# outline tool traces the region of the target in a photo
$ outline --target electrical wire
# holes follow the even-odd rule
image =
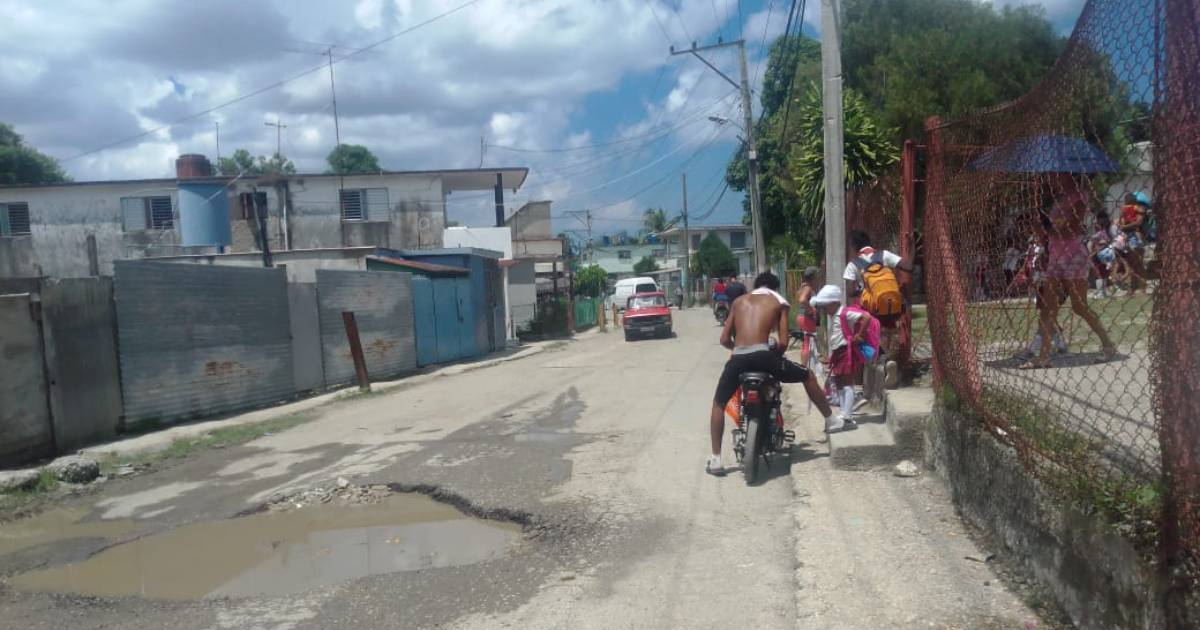
[[[335,64],[375,48],[458,12],[482,0],[469,0],[443,13],[439,14],[368,45],[332,59],[329,63],[323,63],[287,77],[271,84],[241,95],[222,103],[199,112],[187,115],[161,126],[117,140],[93,149],[58,160],[62,164],[91,155],[146,137],[151,136],[185,122],[208,115],[216,111],[278,88],[314,73],[327,70],[330,64]]]
[[[673,6],[671,7],[674,12],[676,17],[680,24],[687,39],[686,41],[690,42],[694,41],[679,11],[679,6]]]
[[[663,34],[666,41],[669,45],[673,42],[664,24],[658,16],[654,8],[654,4],[656,0],[647,0],[647,3],[654,18]]]

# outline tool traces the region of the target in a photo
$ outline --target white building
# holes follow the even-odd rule
[[[752,275],[755,268],[754,259],[752,227],[743,225],[694,225],[689,227],[690,250],[693,256],[698,249],[702,240],[710,233],[715,233],[722,242],[730,248],[738,264],[738,276]],[[677,226],[660,233],[666,249],[670,267],[684,267],[683,226]]]
[[[520,188],[529,169],[517,168],[385,172],[347,176],[316,174],[232,178],[211,175],[211,167],[203,156],[182,156],[177,162],[177,178],[0,187],[0,277],[66,277],[111,274],[113,260],[162,256],[261,251],[262,235],[273,252],[361,247],[424,249],[443,247],[447,196],[454,192]]]

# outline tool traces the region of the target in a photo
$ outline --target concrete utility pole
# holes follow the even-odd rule
[[[683,228],[682,239],[683,237],[684,263],[681,272],[681,279],[684,290],[684,307],[692,307],[692,293],[689,281],[690,265],[690,241],[688,219],[687,190],[686,177],[686,173],[682,173],[682,208]]]
[[[275,123],[267,122],[264,124],[267,126],[276,128],[277,138],[277,146],[276,155],[281,157],[281,131],[288,126],[283,124],[278,119]]]
[[[214,121],[215,129],[216,153],[216,157],[218,165],[219,166],[221,156],[220,155],[219,132],[219,121]]]
[[[671,45],[670,50],[671,55],[691,54],[700,59],[703,63],[740,91],[744,124],[741,129],[744,133],[747,150],[748,172],[748,184],[750,199],[752,224],[755,246],[755,260],[758,273],[767,270],[766,252],[762,224],[758,178],[758,169],[756,148],[753,131],[753,113],[746,59],[744,40],[737,40],[729,43],[722,42],[704,47],[697,47],[694,41],[690,49],[677,51]],[[736,46],[739,54],[740,81],[734,81],[699,54],[701,51]]]
[[[570,215],[581,223],[586,226],[587,234],[587,263],[590,265],[594,263],[592,229],[592,214],[590,210],[578,210],[576,211],[568,211],[564,213]],[[584,215],[584,219],[580,219],[579,215]]]
[[[842,273],[847,261],[845,223],[845,182],[843,161],[844,139],[842,72],[840,53],[840,17],[838,0],[821,0],[821,37],[823,114],[824,118],[825,226],[826,283],[843,287]]]

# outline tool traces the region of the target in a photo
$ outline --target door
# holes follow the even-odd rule
[[[434,291],[434,282],[428,278],[414,276],[411,280],[417,362],[418,366],[426,366],[437,362],[437,333]]]
[[[455,279],[456,289],[457,310],[459,325],[459,349],[460,357],[464,358],[476,356],[479,352],[477,338],[476,310],[474,305],[472,279],[468,277]]]
[[[458,302],[456,294],[456,280],[449,278],[432,279],[434,299],[436,338],[436,362],[441,363],[457,360],[461,353],[459,345],[460,331],[460,322]]]

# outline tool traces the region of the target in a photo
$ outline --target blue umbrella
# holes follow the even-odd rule
[[[971,170],[1017,173],[1072,173],[1087,174],[1116,172],[1119,168],[1101,149],[1082,139],[1059,135],[1038,135],[1024,138],[990,149],[971,162],[968,166]]]

